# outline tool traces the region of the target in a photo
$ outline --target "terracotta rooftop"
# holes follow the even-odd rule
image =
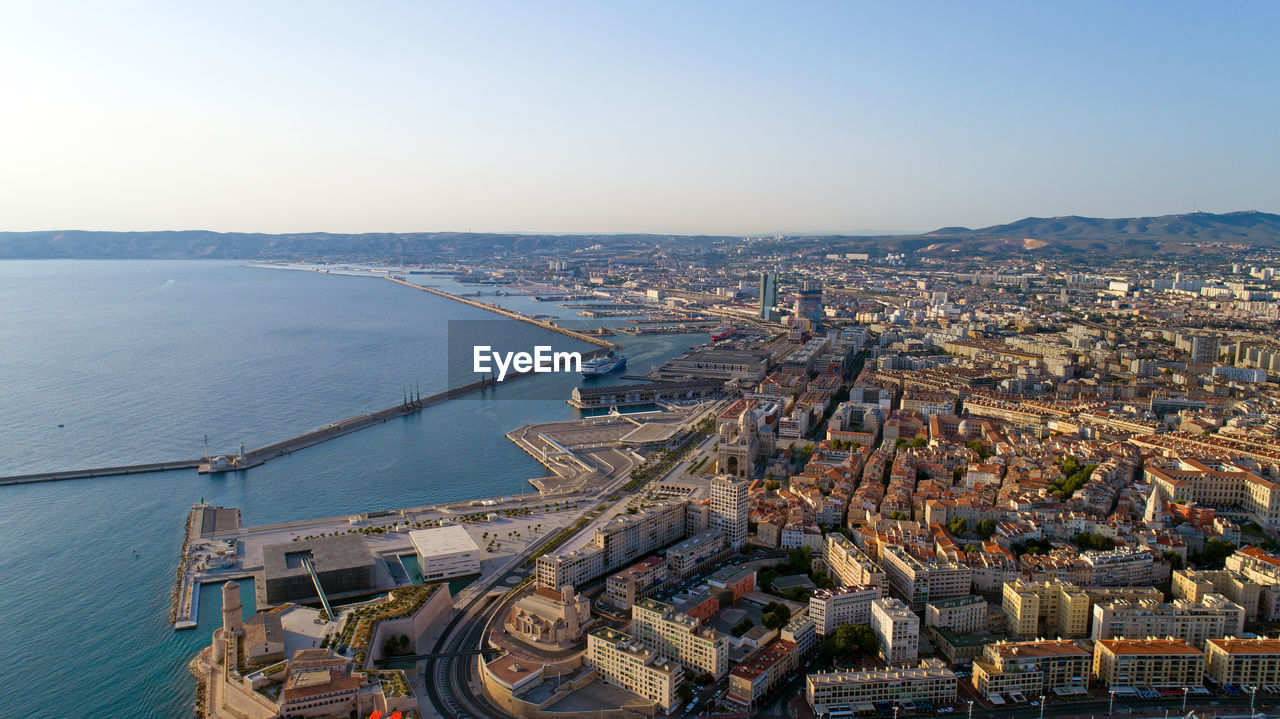
[[[1206,641],[1217,646],[1229,654],[1280,654],[1280,639],[1269,639],[1265,638],[1249,639],[1213,638]]]
[[[1098,644],[1105,647],[1114,654],[1121,655],[1163,655],[1170,654],[1199,655],[1203,653],[1180,640],[1170,639],[1148,639],[1142,640],[1111,639],[1107,640],[1099,640]]]

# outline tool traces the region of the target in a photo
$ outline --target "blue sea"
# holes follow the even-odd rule
[[[230,261],[2,261],[0,271],[0,475],[199,457],[206,437],[214,453],[267,444],[350,416],[396,404],[415,382],[424,396],[445,388],[449,320],[491,320],[495,315],[381,279],[248,267]],[[0,716],[183,717],[192,715],[195,688],[185,663],[208,639],[218,620],[218,592],[202,593],[198,628],[176,633],[168,622],[169,601],[187,510],[198,500],[241,508],[245,524],[253,525],[528,491],[527,480],[547,472],[503,435],[523,423],[573,418],[578,414],[564,402],[577,377],[543,374],[474,398],[450,402],[271,461],[244,474],[210,477],[187,471],[0,487],[0,657],[12,680],[0,683]],[[692,335],[620,337],[637,375],[705,337]],[[512,323],[512,346],[583,347],[576,341],[521,323]],[[523,311],[577,318],[573,310],[519,296],[480,298]],[[415,275],[413,281],[455,292],[476,292],[443,277]],[[245,582],[245,605],[252,608],[252,594]]]

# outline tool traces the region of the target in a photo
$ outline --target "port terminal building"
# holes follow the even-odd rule
[[[423,579],[427,582],[478,573],[480,572],[480,549],[465,528],[456,524],[442,527],[410,531],[409,537],[417,555],[419,566]]]

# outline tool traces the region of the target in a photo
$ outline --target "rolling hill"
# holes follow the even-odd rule
[[[202,259],[372,261],[430,262],[444,258],[492,258],[498,256],[562,255],[600,244],[605,254],[641,253],[656,246],[697,246],[733,238],[628,234],[606,235],[573,235],[434,232],[341,234],[325,233],[263,234],[249,233],[220,233],[202,230],[125,232],[69,230],[61,231],[0,232],[0,259]],[[1011,223],[983,228],[947,227],[918,235],[866,236],[797,235],[782,238],[773,245],[785,245],[794,250],[870,252],[907,252],[928,255],[1080,254],[1103,252],[1115,255],[1137,256],[1163,252],[1183,254],[1216,251],[1226,252],[1235,247],[1280,248],[1280,215],[1251,211],[1216,214],[1202,212],[1154,217],[1108,219],[1073,216],[1046,218],[1029,217]]]

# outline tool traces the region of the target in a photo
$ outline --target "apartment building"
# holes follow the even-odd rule
[[[958,634],[966,634],[986,629],[988,623],[986,599],[976,595],[965,596],[931,601],[925,606],[925,626],[951,629]]]
[[[785,680],[789,674],[799,666],[801,654],[796,644],[781,637],[751,653],[730,672],[729,677],[727,699],[749,709],[757,702]]]
[[[915,662],[918,658],[920,625],[919,617],[902,601],[891,597],[873,600],[871,609],[872,617],[871,626],[879,642],[881,656],[887,664],[903,664]]]
[[[536,564],[537,583],[541,586],[557,590],[567,584],[576,587],[580,584],[626,566],[640,558],[680,540],[685,536],[685,510],[689,502],[686,498],[668,498],[636,507],[635,513],[621,514],[595,530],[590,544],[579,549],[539,557]]]
[[[1088,636],[1091,603],[1088,595],[1073,584],[1053,578],[1037,582],[1022,580],[1006,583],[1002,590],[1002,607],[1009,623],[1011,634],[1022,637],[1057,636],[1067,638]]]
[[[688,577],[700,566],[716,557],[725,550],[726,544],[725,535],[719,530],[714,529],[696,534],[678,542],[667,550],[666,557],[668,566],[673,575],[680,578]]]
[[[829,590],[819,590],[810,597],[809,616],[813,621],[818,634],[825,636],[840,626],[847,624],[871,624],[871,602],[883,597],[883,587],[872,585],[850,585]]]
[[[974,661],[972,681],[978,692],[987,696],[1015,691],[1034,696],[1059,687],[1084,688],[1088,685],[1092,660],[1091,653],[1069,639],[1017,642],[999,642],[986,645],[982,658]]]
[[[837,712],[874,710],[874,704],[878,702],[917,701],[925,700],[940,703],[955,702],[957,694],[957,677],[940,659],[926,659],[917,667],[840,671],[806,675],[805,696],[816,716],[829,716]]]
[[[1152,586],[1160,584],[1168,578],[1168,565],[1152,550],[1144,546],[1138,547],[1123,546],[1107,551],[1087,550],[1080,555],[1083,573],[1088,581],[1083,583],[1101,586],[1131,586],[1135,585]]]
[[[1280,617],[1280,555],[1262,550],[1258,547],[1247,546],[1238,550],[1226,559],[1226,569],[1238,572],[1247,579],[1261,585],[1263,589],[1259,604],[1259,616],[1270,621]]]
[[[1222,684],[1257,686],[1280,684],[1280,639],[1255,638],[1251,639],[1216,638],[1207,640],[1205,655],[1205,672]]]
[[[1227,569],[1219,570],[1201,570],[1183,569],[1174,572],[1172,580],[1172,592],[1175,597],[1198,603],[1207,594],[1220,594],[1243,607],[1248,621],[1257,620],[1263,586],[1238,572]]]
[[[946,562],[924,562],[909,553],[906,549],[893,545],[884,545],[880,551],[881,565],[891,589],[914,609],[922,609],[931,600],[969,594],[972,585],[970,568],[964,565]]]
[[[648,597],[633,605],[632,634],[638,642],[677,661],[682,665],[699,673],[707,673],[720,680],[727,672],[729,644],[727,636],[708,627],[703,627],[698,619],[675,611],[670,605]]]
[[[886,576],[883,570],[877,565],[845,535],[836,532],[826,534],[826,545],[825,560],[831,575],[837,585],[846,586],[851,585],[887,587]]]
[[[1093,607],[1093,625],[1091,636],[1095,641],[1104,639],[1152,637],[1165,637],[1177,639],[1197,648],[1202,648],[1206,639],[1240,634],[1243,630],[1245,613],[1243,608],[1221,595],[1209,594],[1199,603],[1177,598],[1169,603],[1121,600],[1099,603]]]
[[[604,554],[599,548],[589,546],[581,549],[550,555],[543,555],[538,558],[536,564],[536,580],[538,585],[544,588],[558,590],[566,585],[575,587],[605,573]]]
[[[618,608],[628,610],[637,600],[645,598],[663,586],[669,576],[667,559],[655,556],[640,561],[622,571],[612,575],[606,581],[606,597],[609,603]]]
[[[1215,508],[1218,514],[1235,519],[1252,519],[1264,527],[1272,529],[1280,528],[1280,486],[1243,466],[1228,460],[1185,458],[1157,458],[1148,461],[1145,467],[1145,478],[1164,501],[1192,503]]]
[[[684,671],[680,665],[664,658],[660,653],[642,645],[626,634],[610,628],[604,628],[591,632],[588,636],[586,662],[596,668],[600,679],[622,688],[658,705],[665,713],[671,713],[678,708],[677,689],[684,679]]]
[[[1095,642],[1092,669],[1093,678],[1104,686],[1165,687],[1179,688],[1199,685],[1202,681],[1205,654],[1183,641],[1175,639],[1104,639]]]
[[[747,542],[749,528],[748,523],[748,480],[721,475],[714,478],[711,483],[711,505],[710,528],[722,532],[730,548],[734,550],[741,549]]]
[[[681,540],[685,535],[685,510],[688,500],[683,498],[671,498],[636,507],[637,512],[619,515],[595,530],[591,544],[604,552],[605,571],[610,571],[626,566],[640,558]]]

